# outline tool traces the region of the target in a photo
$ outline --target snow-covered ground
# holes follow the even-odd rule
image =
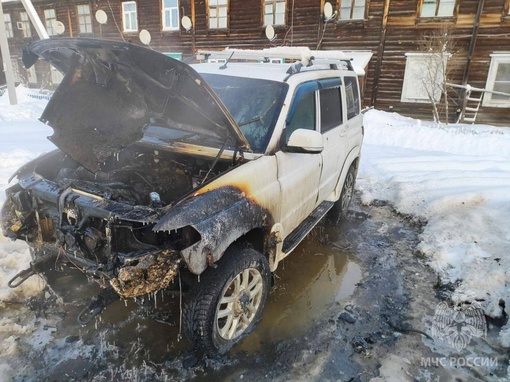
[[[400,212],[425,218],[427,223],[421,236],[420,250],[445,283],[451,282],[457,285],[453,298],[457,301],[481,300],[487,316],[497,317],[502,314],[501,300],[510,305],[510,225],[507,220],[510,215],[510,129],[478,125],[456,125],[444,126],[374,110],[367,113],[365,120],[365,139],[357,185],[365,204],[377,200],[387,200]],[[30,98],[28,89],[18,88],[19,106],[9,106],[7,96],[0,96],[0,204],[5,199],[4,191],[8,186],[8,178],[19,166],[43,152],[51,150],[54,146],[45,138],[52,134],[52,129],[37,121],[47,101]],[[43,285],[35,276],[17,289],[7,289],[7,280],[29,264],[30,258],[26,245],[21,242],[12,242],[0,235],[0,309],[13,301],[19,301],[38,292]],[[2,363],[2,356],[16,353],[16,335],[30,329],[29,324],[19,326],[15,317],[0,314],[0,382],[10,367]],[[499,335],[503,345],[510,348],[510,326]]]
[[[52,129],[37,120],[43,111],[47,101],[38,100],[28,97],[30,91],[18,86],[18,94],[19,104],[15,106],[10,106],[7,94],[0,96],[0,204],[5,200],[4,190],[8,187],[8,179],[17,168],[40,153],[51,150],[54,146],[45,138],[52,134]],[[43,281],[37,277],[31,278],[20,287],[16,289],[8,289],[7,282],[20,270],[25,269],[30,261],[30,255],[27,247],[22,241],[12,242],[0,234],[0,313],[0,356],[0,381],[10,381],[15,373],[4,359],[15,355],[18,351],[17,336],[35,332],[35,327],[34,323],[25,322],[24,318],[18,315],[24,311],[24,308],[12,312],[6,309],[10,304],[22,302],[28,297],[34,296],[44,285]]]
[[[486,314],[492,317],[500,317],[502,313],[501,301],[508,305],[510,300],[510,129],[479,125],[438,125],[380,111],[370,111],[365,118],[365,136],[358,182],[363,202],[368,203],[376,199],[389,201],[400,212],[426,218],[427,224],[420,238],[419,250],[424,253],[433,269],[437,271],[444,283],[459,283],[452,297],[455,302],[481,301]],[[510,326],[499,335],[505,347],[510,347]]]
[[[22,164],[42,153],[50,150],[55,147],[46,137],[52,134],[52,129],[38,121],[47,101],[31,98],[28,94],[37,94],[23,87],[18,87],[17,92],[19,104],[14,106],[10,106],[7,94],[0,96],[0,204],[5,200],[5,190],[8,186],[8,179]],[[26,246],[23,242],[13,242],[0,235],[0,308],[3,301],[11,300],[17,296],[30,294],[40,289],[40,283],[37,279],[29,280],[18,289],[9,289],[6,285],[9,279],[22,269],[26,267],[31,259]]]

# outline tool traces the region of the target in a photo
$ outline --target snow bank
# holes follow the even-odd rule
[[[486,315],[498,318],[502,313],[501,300],[510,306],[510,226],[507,221],[510,214],[510,129],[479,125],[438,125],[375,110],[367,113],[365,120],[365,138],[358,182],[364,204],[377,199],[390,201],[400,212],[425,217],[428,222],[420,238],[419,249],[429,258],[429,263],[445,282],[460,282],[453,296],[454,302],[482,300]],[[510,328],[501,332],[501,341],[510,345]]]
[[[37,120],[48,101],[31,98],[29,94],[37,94],[33,91],[18,85],[17,89],[18,105],[10,106],[7,93],[0,97],[0,205],[5,199],[5,190],[8,186],[8,178],[23,164],[44,152],[51,150],[54,146],[45,138],[52,134],[52,129]],[[30,256],[27,245],[21,241],[14,242],[0,235],[0,309],[6,301],[17,301],[32,295],[41,290],[43,284],[38,277],[29,278],[20,288],[12,289],[7,287],[7,282],[17,273],[28,266]],[[0,330],[6,327],[4,322],[0,322]]]
[[[30,95],[39,95],[36,89],[29,89],[21,85],[16,88],[16,93],[18,101],[18,105],[10,105],[7,90],[0,98],[0,122],[37,120],[39,118],[47,103],[46,100],[35,99]]]

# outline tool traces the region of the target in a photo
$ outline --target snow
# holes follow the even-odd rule
[[[8,186],[8,178],[24,163],[42,153],[51,150],[55,146],[45,138],[52,134],[52,129],[37,120],[48,101],[35,99],[28,95],[37,93],[26,88],[19,86],[17,89],[18,105],[10,106],[7,93],[0,97],[0,204],[5,200],[5,190]],[[0,309],[5,301],[16,300],[33,295],[42,289],[43,283],[37,277],[29,279],[19,288],[11,289],[7,287],[7,282],[17,273],[28,266],[31,258],[26,244],[20,241],[14,242],[0,235]],[[0,327],[5,326],[5,322],[0,321]]]
[[[404,117],[396,114],[373,110],[367,113],[365,119],[365,137],[358,180],[358,185],[364,204],[379,200],[389,201],[399,212],[425,218],[427,223],[420,237],[419,250],[426,255],[429,264],[439,275],[443,283],[458,283],[452,298],[456,302],[481,300],[486,314],[494,318],[502,316],[500,301],[510,304],[510,226],[507,219],[510,214],[510,128],[479,125],[440,125]],[[510,328],[504,327],[499,336],[504,346],[510,346]]]
[[[510,305],[510,226],[507,221],[510,213],[510,129],[481,125],[453,125],[445,126],[404,117],[396,114],[372,110],[365,115],[365,137],[357,185],[363,203],[370,203],[376,200],[386,200],[402,213],[424,218],[427,222],[421,235],[418,249],[425,255],[428,262],[445,283],[457,283],[453,298],[456,302],[481,300],[487,316],[497,317],[502,314],[501,300]],[[32,91],[18,86],[19,106],[9,106],[7,96],[0,96],[0,203],[4,201],[9,176],[22,164],[53,147],[46,137],[52,134],[52,129],[37,121],[47,102],[29,97]],[[7,289],[6,282],[19,271],[27,267],[31,259],[26,245],[19,241],[13,242],[0,235],[0,309],[11,303],[34,295],[43,288],[42,280],[32,277],[18,289]],[[29,322],[18,322],[16,317],[3,315],[0,319],[0,355],[16,354],[15,337],[31,331]],[[506,325],[500,333],[502,346],[510,347],[510,325]],[[0,356],[0,370],[8,374],[9,369]]]

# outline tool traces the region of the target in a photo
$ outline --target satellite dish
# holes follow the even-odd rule
[[[59,35],[63,34],[65,31],[65,26],[62,22],[58,21],[55,21],[53,26],[56,33]]]
[[[267,25],[265,29],[265,34],[268,40],[270,41],[274,41],[275,37],[276,39],[275,31],[272,25]]]
[[[101,10],[98,10],[95,14],[96,21],[101,24],[106,24],[108,17],[105,11]]]
[[[183,28],[187,31],[190,31],[192,27],[192,23],[191,19],[187,16],[183,16],[181,20],[181,24]]]
[[[330,20],[333,16],[333,8],[331,3],[330,2],[326,2],[324,5],[324,17],[326,20]]]
[[[147,45],[149,45],[151,41],[151,36],[150,32],[145,29],[142,29],[139,34],[140,41],[144,44]]]

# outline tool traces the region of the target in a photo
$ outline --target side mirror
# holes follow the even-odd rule
[[[314,153],[321,153],[324,147],[322,134],[318,132],[313,130],[301,129],[297,129],[290,136],[284,151],[291,152]]]

